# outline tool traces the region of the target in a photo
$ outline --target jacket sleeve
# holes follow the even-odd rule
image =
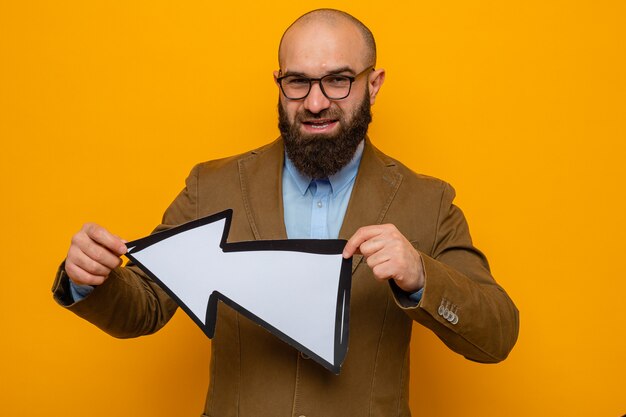
[[[419,303],[413,301],[390,280],[396,302],[411,318],[433,331],[449,348],[473,361],[488,363],[500,362],[506,358],[516,342],[519,328],[519,314],[517,308],[502,287],[498,285],[491,275],[485,256],[473,246],[466,220],[460,209],[453,204],[455,193],[451,186],[444,184],[442,192],[435,236],[429,255],[420,251],[425,274],[425,283],[423,295]]]
[[[176,303],[155,283],[151,280],[136,266],[130,265],[114,269],[103,284],[94,288],[90,295],[75,303],[69,293],[69,279],[65,272],[63,262],[57,273],[52,289],[54,299],[64,307],[92,323],[110,335],[121,338],[134,337],[154,333],[167,323],[177,309]],[[158,232],[195,219],[197,215],[197,166],[187,178],[185,187],[166,211],[161,224],[153,232]]]

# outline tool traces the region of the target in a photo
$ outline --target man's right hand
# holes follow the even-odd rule
[[[96,286],[103,283],[107,278],[111,270],[121,265],[121,256],[127,252],[125,241],[95,223],[86,223],[72,238],[70,247],[65,262],[65,271],[74,284]]]

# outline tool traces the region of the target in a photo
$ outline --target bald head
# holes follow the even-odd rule
[[[353,32],[359,40],[360,52],[364,66],[374,66],[376,62],[376,44],[372,33],[363,23],[348,13],[339,10],[331,9],[317,9],[305,14],[300,17],[289,26],[282,36],[279,47],[279,65],[284,69],[284,57],[285,49],[290,47],[292,42],[297,42],[298,35],[321,28],[337,32],[337,37],[348,32]]]

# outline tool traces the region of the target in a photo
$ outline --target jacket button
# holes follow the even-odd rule
[[[450,322],[452,322],[455,316],[456,318],[456,315],[452,312],[449,312],[448,316],[444,318]]]

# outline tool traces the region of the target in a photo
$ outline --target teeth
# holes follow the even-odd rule
[[[317,129],[322,129],[327,127],[334,122],[308,122],[310,123],[305,123],[307,124],[311,127]]]

